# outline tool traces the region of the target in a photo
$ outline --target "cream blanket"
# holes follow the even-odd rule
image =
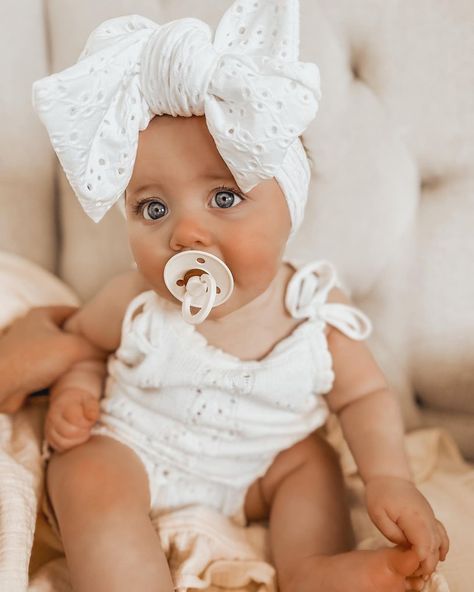
[[[37,520],[43,482],[43,471],[40,448],[45,401],[35,400],[14,416],[0,415],[0,590],[11,592],[71,592],[67,570],[60,544],[42,516]],[[160,519],[157,527],[179,590],[206,590],[210,592],[274,592],[273,569],[268,562],[265,527],[258,525],[242,528],[210,510],[203,508],[193,508],[170,514]],[[451,552],[426,587],[424,592],[472,592],[474,579],[474,469],[463,461],[452,439],[443,431],[433,429],[414,432],[406,436],[407,450],[418,486],[431,502],[437,514],[447,527],[451,541]],[[0,253],[0,295],[1,327],[31,306],[49,303],[75,303],[74,295],[56,279],[21,259]],[[359,548],[373,548],[386,543],[368,518],[363,503],[363,489],[353,461],[334,419],[328,427],[328,437],[340,452],[347,485],[350,491],[351,509]]]

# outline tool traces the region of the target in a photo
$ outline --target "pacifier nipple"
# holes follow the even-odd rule
[[[169,259],[164,269],[164,280],[167,287],[174,297],[182,302],[182,313],[184,320],[192,324],[199,324],[205,320],[213,307],[223,304],[230,296],[233,290],[234,284],[232,273],[225,263],[217,257],[202,251],[192,250],[178,253]],[[191,314],[191,307],[200,309],[196,314]]]

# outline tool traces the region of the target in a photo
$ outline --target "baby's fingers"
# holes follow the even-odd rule
[[[439,561],[439,550],[437,549],[428,554],[426,558],[421,564],[421,570],[424,576],[429,576],[434,572]]]
[[[45,426],[45,435],[46,439],[51,446],[58,451],[67,449],[73,445],[78,440],[82,440],[89,435],[90,428],[77,427],[65,420],[61,414],[62,413],[50,411],[47,416]]]
[[[405,592],[418,592],[422,591],[427,581],[422,577],[409,577],[405,579]]]
[[[98,420],[100,412],[100,408],[99,403],[96,398],[88,398],[82,401],[84,415],[90,422],[94,423]]]
[[[46,435],[47,440],[51,447],[58,452],[63,452],[67,450],[85,442],[89,439],[90,435],[88,431],[83,431],[75,437],[68,437],[64,436],[54,427],[50,427]]]
[[[98,417],[93,410],[98,403],[92,397],[76,401],[72,401],[62,409],[62,417],[69,423],[75,426],[85,428],[90,427],[92,423],[94,423]]]
[[[449,550],[449,538],[446,530],[443,524],[438,520],[436,520],[436,525],[440,539],[439,555],[440,561],[444,561],[446,557]]]
[[[381,532],[386,537],[391,541],[399,545],[408,545],[409,543],[402,529],[394,522],[383,508],[381,508],[371,512],[371,517],[374,523]]]
[[[436,522],[417,514],[412,514],[400,518],[398,524],[403,530],[408,540],[415,550],[420,560],[420,567],[416,574],[430,575],[434,571],[439,560],[439,552],[441,541],[438,530],[435,526]]]
[[[438,548],[437,541],[437,534],[432,526],[431,521],[419,514],[411,512],[400,517],[397,522],[398,526],[402,529],[409,542],[414,548],[421,562],[425,560],[433,550]]]
[[[438,560],[444,561],[449,549],[449,539],[443,524],[436,519],[435,524],[437,533],[436,544],[438,545],[436,549],[431,552],[421,564],[419,569],[415,572],[415,576],[423,575],[428,576],[435,571]]]
[[[57,433],[62,437],[69,439],[77,438],[81,436],[85,433],[90,431],[90,425],[86,426],[79,426],[71,423],[66,420],[63,416],[59,416],[54,419],[52,426]]]
[[[60,452],[66,449],[66,444],[67,440],[59,435],[54,427],[50,426],[45,428],[45,436],[48,443],[50,447],[51,447],[55,450]]]

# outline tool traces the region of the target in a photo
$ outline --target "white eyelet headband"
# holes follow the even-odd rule
[[[131,178],[137,151],[139,131],[144,130],[155,115],[167,114],[175,116],[205,115],[208,128],[221,155],[243,192],[247,192],[264,179],[275,177],[286,197],[291,217],[293,235],[301,222],[307,197],[310,175],[309,165],[299,137],[316,114],[320,97],[319,72],[316,64],[299,62],[299,9],[297,0],[236,0],[224,14],[212,39],[211,27],[198,19],[186,18],[159,25],[141,16],[118,17],[104,22],[92,32],[77,63],[63,71],[35,82],[33,86],[33,103],[49,134],[53,146],[69,181],[86,213],[97,222],[123,194]]]

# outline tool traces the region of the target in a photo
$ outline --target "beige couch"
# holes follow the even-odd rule
[[[303,258],[328,258],[336,264],[355,301],[365,309],[375,322],[372,348],[402,400],[407,426],[446,425],[467,456],[474,459],[474,280],[471,269],[474,256],[474,3],[470,0],[302,0],[302,59],[317,60],[322,72],[323,99],[320,114],[305,136],[314,164],[311,194],[305,224],[290,251]],[[46,134],[31,107],[31,81],[69,65],[76,59],[90,30],[105,18],[136,12],[159,22],[187,15],[203,18],[213,24],[231,1],[191,0],[81,0],[2,0],[0,7],[2,150],[0,160],[0,248],[18,253],[61,275],[83,299],[89,297],[106,278],[130,265],[122,221],[114,211],[98,226],[89,221],[79,208],[54,158]]]

